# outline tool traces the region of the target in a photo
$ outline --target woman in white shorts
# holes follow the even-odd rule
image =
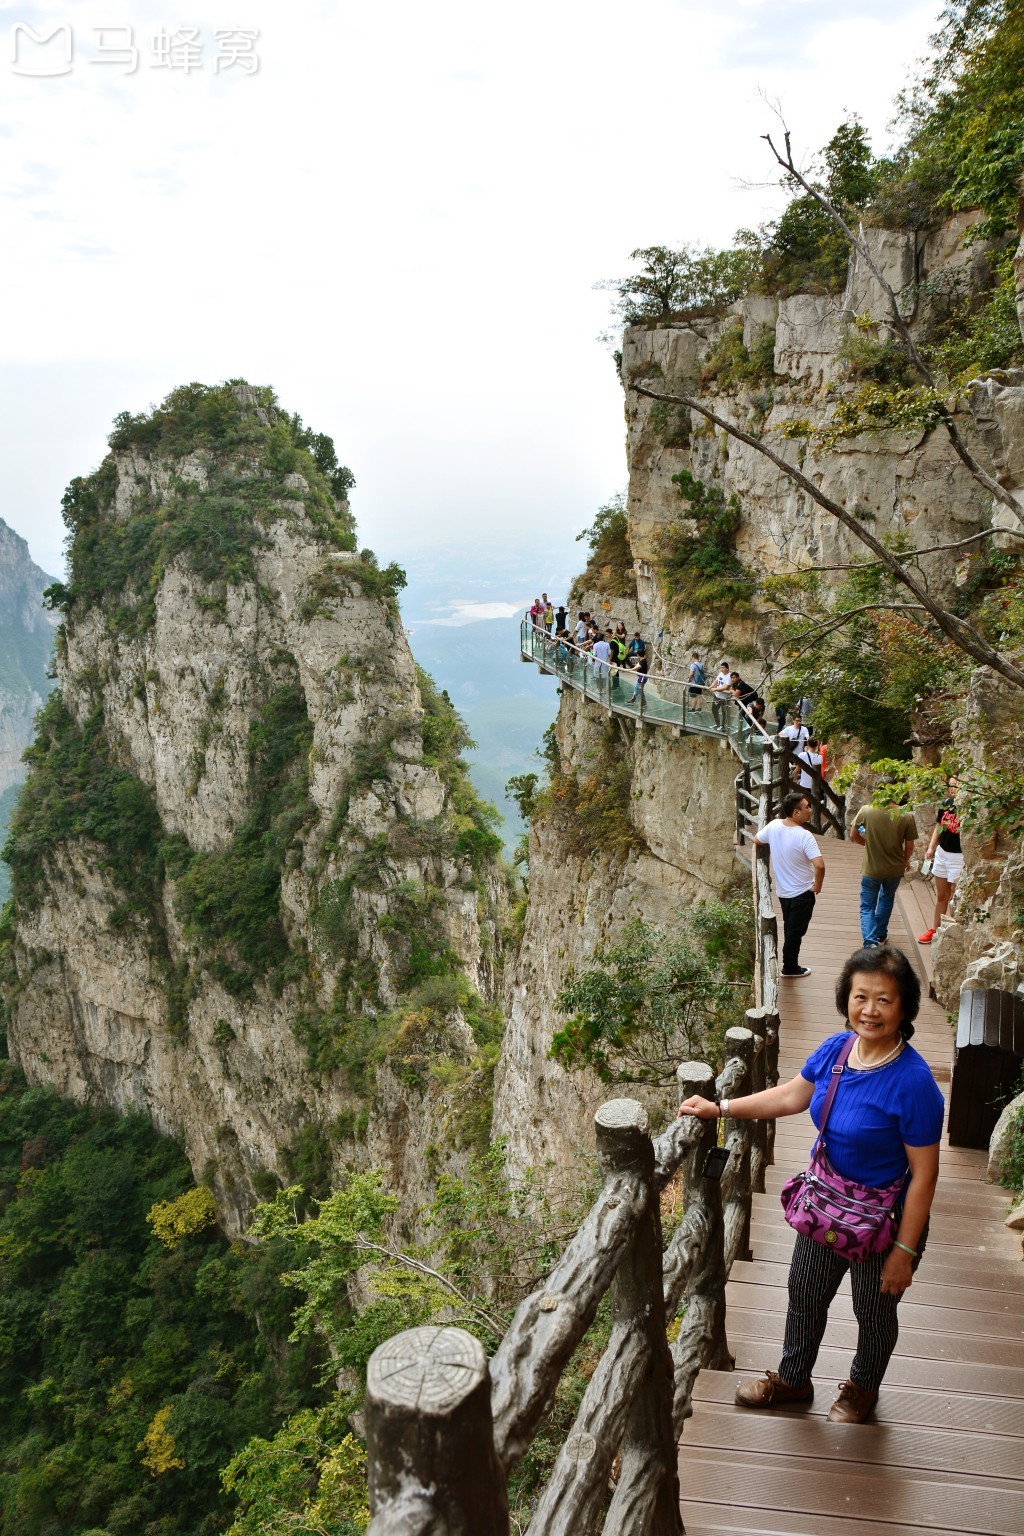
[[[918,937],[919,944],[930,944],[947,910],[963,868],[960,833],[960,821],[954,798],[958,787],[958,781],[955,776],[948,779],[949,797],[939,805],[925,862],[931,861],[931,871],[935,880],[935,904],[933,925]]]

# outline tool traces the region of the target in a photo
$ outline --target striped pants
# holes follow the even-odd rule
[[[880,1291],[881,1272],[886,1254],[876,1255],[861,1263],[851,1264],[811,1238],[797,1234],[788,1280],[789,1303],[779,1375],[790,1386],[800,1386],[810,1379],[827,1324],[828,1309],[848,1269],[850,1273],[853,1307],[858,1326],[857,1348],[849,1378],[860,1388],[875,1393],[879,1388],[898,1338],[898,1297]],[[918,1257],[924,1250],[925,1232],[918,1243]],[[916,1271],[919,1258],[912,1264]]]

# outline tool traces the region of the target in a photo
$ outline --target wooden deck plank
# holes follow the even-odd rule
[[[952,1394],[944,1391],[891,1387],[888,1382],[873,1413],[874,1423],[900,1424],[947,1429],[962,1435],[976,1434],[1009,1437],[1016,1448],[1014,1453],[1020,1461],[1019,1442],[1024,1435],[1024,1400],[963,1391]],[[729,1406],[733,1412],[749,1418],[751,1412],[734,1406],[735,1388],[744,1375],[734,1371],[704,1371],[698,1378],[694,1394],[695,1400],[711,1404]],[[832,1400],[836,1383],[815,1373],[816,1398],[806,1414],[824,1417]]]
[[[901,1329],[909,1328],[956,1333],[965,1338],[987,1338],[994,1341],[1001,1339],[1021,1342],[1024,1338],[1024,1311],[1018,1306],[980,1308],[946,1307],[935,1305],[929,1296],[920,1292],[916,1283],[901,1302],[899,1313]],[[788,1296],[785,1286],[770,1286],[761,1281],[742,1282],[733,1280],[727,1291],[727,1305],[740,1311],[759,1310],[786,1311]],[[832,1314],[837,1320],[853,1322],[852,1298],[847,1293],[836,1297]]]
[[[971,1481],[987,1480],[993,1486],[1016,1487],[1024,1496],[1024,1462],[1019,1454],[1019,1440],[994,1435],[964,1436],[952,1428],[927,1429],[871,1423],[860,1425],[830,1424],[824,1416],[795,1413],[768,1415],[756,1410],[708,1405],[703,1413],[684,1428],[684,1438],[705,1450],[731,1451],[739,1455],[798,1457],[820,1457],[853,1470],[901,1467],[946,1478],[952,1475]],[[833,1391],[821,1394],[826,1408],[835,1395]]]
[[[1024,1388],[1024,1339],[962,1333],[957,1329],[916,1327],[906,1320],[901,1303],[898,1352],[903,1356],[912,1355],[921,1360],[959,1362],[1019,1368],[1022,1373],[1021,1383]],[[760,1303],[756,1305],[733,1305],[729,1310],[730,1326],[746,1336],[758,1336],[781,1346],[786,1307]],[[837,1347],[846,1347],[852,1355],[857,1343],[857,1324],[831,1312],[827,1337]]]
[[[737,1371],[701,1373],[680,1447],[682,1507],[688,1536],[908,1536],[910,1530],[941,1536],[1024,1536],[1024,1275],[1019,1238],[1003,1227],[1008,1193],[987,1183],[985,1153],[941,1145],[940,1173],[926,1253],[912,1290],[900,1307],[901,1336],[872,1419],[862,1426],[829,1425],[824,1417],[839,1382],[847,1377],[857,1332],[846,1281],[835,1302],[815,1373],[816,1401],[807,1412],[755,1413],[733,1406],[737,1380],[778,1363],[785,1313],[787,1276],[793,1238],[783,1219],[777,1193],[787,1177],[806,1165],[814,1132],[805,1116],[779,1123],[765,1193],[754,1198],[751,1225],[753,1260],[735,1265],[727,1296],[727,1332]],[[859,849],[819,837],[827,880],[801,951],[813,974],[780,986],[780,1076],[793,1077],[819,1042],[842,1027],[834,1002],[834,980],[847,956],[859,947]],[[903,883],[890,926],[890,939],[907,953],[926,986],[931,974],[930,953],[916,943],[932,893],[918,882]],[[913,1043],[932,1067],[947,1098],[954,1032],[943,1009],[924,995]]]
[[[769,1524],[772,1514],[768,1511],[741,1509],[727,1509],[711,1504],[690,1505],[684,1500],[682,1505],[687,1536],[907,1536],[907,1526],[871,1520],[850,1520],[830,1513],[825,1527],[820,1514],[810,1516],[790,1511],[776,1518],[783,1523]],[[928,1526],[926,1536],[963,1536],[963,1532],[945,1527]]]
[[[994,1258],[983,1249],[975,1256],[970,1250],[941,1250],[930,1245],[926,1255],[926,1266],[918,1273],[945,1282],[984,1289],[1019,1291],[1022,1280],[1020,1261],[1009,1262],[1003,1257]],[[793,1247],[793,1239],[788,1230],[779,1231],[774,1239],[766,1228],[767,1235],[758,1236],[755,1243],[755,1259],[767,1259],[789,1265]]]
[[[1024,1328],[1024,1290],[1013,1288],[1000,1291],[989,1288],[974,1290],[953,1284],[932,1283],[925,1270],[925,1278],[919,1273],[902,1306],[924,1302],[937,1307],[958,1308],[962,1311],[978,1311],[986,1315],[1018,1319]],[[732,1269],[730,1287],[753,1286],[786,1291],[789,1263],[763,1260],[749,1262],[737,1262]],[[842,1288],[836,1302],[846,1303],[850,1301],[848,1289]]]
[[[681,1503],[685,1523],[689,1523],[689,1512],[701,1504],[815,1516],[821,1536],[831,1529],[831,1514],[888,1521],[895,1526],[917,1530],[946,1527],[967,1536],[1021,1536],[1024,1504],[1019,1489],[985,1486],[961,1480],[931,1478],[919,1473],[893,1473],[873,1467],[851,1470],[827,1460],[796,1459],[780,1467],[773,1458],[749,1454],[716,1456],[698,1453],[686,1458],[686,1476]]]

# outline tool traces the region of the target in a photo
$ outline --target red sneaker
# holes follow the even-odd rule
[[[936,929],[930,927],[925,932],[918,936],[917,941],[919,944],[926,945],[931,943]]]

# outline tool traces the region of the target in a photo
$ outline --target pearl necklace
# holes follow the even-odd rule
[[[884,1057],[879,1061],[868,1064],[864,1063],[860,1053],[860,1040],[859,1036],[851,1054],[851,1058],[856,1057],[858,1069],[866,1071],[877,1070],[896,1058],[903,1049],[905,1042],[901,1036],[896,1046]]]

